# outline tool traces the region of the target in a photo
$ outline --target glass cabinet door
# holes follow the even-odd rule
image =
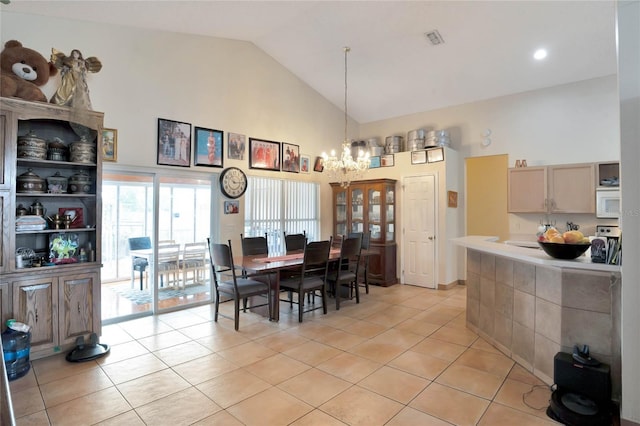
[[[379,240],[382,235],[381,223],[382,219],[381,193],[379,186],[370,188],[367,190],[368,196],[368,220],[370,236],[371,240]]]
[[[385,218],[386,222],[385,239],[386,242],[393,242],[395,239],[395,201],[394,186],[386,185],[385,188],[385,199],[386,203]]]
[[[335,235],[343,234],[347,234],[347,194],[346,190],[342,190],[344,191],[337,192],[335,196]]]
[[[351,193],[351,227],[350,232],[363,232],[364,228],[364,210],[365,206],[364,199],[364,191],[360,188],[352,188],[350,189]]]

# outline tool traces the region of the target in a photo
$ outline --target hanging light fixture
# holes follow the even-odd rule
[[[368,170],[370,163],[369,153],[359,149],[356,160],[352,155],[350,142],[347,138],[347,125],[348,121],[347,102],[347,55],[350,51],[350,47],[344,47],[345,63],[344,69],[345,71],[345,83],[344,87],[345,91],[344,102],[344,139],[341,156],[337,158],[335,150],[332,150],[330,155],[322,152],[324,170],[329,173],[330,178],[335,179],[340,183],[342,187],[348,187],[352,181],[359,178]]]

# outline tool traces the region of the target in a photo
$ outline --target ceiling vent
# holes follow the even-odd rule
[[[435,45],[444,44],[444,40],[440,34],[437,30],[434,30],[429,32],[425,33],[426,38],[428,39],[431,44],[435,46]]]

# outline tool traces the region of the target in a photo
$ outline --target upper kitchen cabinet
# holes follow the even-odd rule
[[[595,166],[591,163],[536,167],[509,168],[508,189],[508,212],[513,213],[595,213]]]

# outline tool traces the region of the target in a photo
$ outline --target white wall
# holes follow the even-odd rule
[[[301,154],[310,156],[312,160],[323,151],[338,148],[344,137],[344,113],[251,43],[224,39],[203,37],[7,12],[3,11],[0,17],[0,37],[2,44],[14,38],[48,58],[53,47],[68,54],[73,49],[79,49],[85,57],[96,56],[104,64],[101,71],[88,77],[93,110],[105,112],[105,127],[118,129],[118,164],[137,168],[162,169],[167,172],[186,172],[183,168],[156,166],[157,144],[157,119],[162,118],[190,123],[194,126],[224,130],[226,143],[227,132],[241,133],[247,136],[300,145]],[[331,194],[325,175],[320,173],[296,174],[248,170],[248,154],[243,161],[224,159],[224,166],[242,167],[249,174],[289,179],[293,178],[323,182],[322,189],[325,194]],[[221,238],[238,240],[243,227],[243,215],[220,215]],[[42,90],[49,98],[58,87],[60,76],[55,76]],[[322,216],[323,234],[330,235],[332,216],[328,213]],[[216,174],[221,170],[192,166],[192,170]],[[357,134],[357,123],[350,121],[349,131]]]
[[[318,94],[251,43],[162,32],[23,14],[3,12],[0,18],[2,43],[14,38],[47,56],[53,47],[64,52],[77,48],[86,56],[97,56],[105,66],[99,73],[90,75],[89,84],[94,109],[105,112],[105,127],[118,128],[118,164],[156,170],[157,118],[185,121],[193,125],[240,133],[253,137],[299,144],[303,153],[314,159],[321,151],[339,147],[343,137],[343,112]],[[459,191],[459,208],[441,207],[439,234],[454,237],[464,233],[464,157],[508,153],[512,160],[526,158],[529,165],[574,162],[612,160],[619,159],[618,112],[616,77],[612,76],[360,125],[350,120],[348,130],[353,138],[386,137],[418,128],[447,129],[451,131],[456,160],[448,159],[439,179],[443,190]],[[331,192],[326,173],[293,174],[248,170],[247,161],[225,159],[225,166],[242,167],[248,174],[321,181],[322,235],[329,235],[332,229]],[[367,178],[386,177],[400,180],[406,176],[430,172],[435,166],[411,166],[408,152],[396,155],[396,166],[369,171]],[[242,228],[242,215],[223,215],[220,207],[220,238],[237,240]],[[441,248],[439,283],[446,284],[457,278],[454,265],[456,256],[446,248]],[[479,144],[486,128],[492,129],[492,144],[485,148]],[[518,218],[523,230],[538,222],[535,218]],[[43,89],[50,96],[59,83],[57,77]],[[199,172],[216,173],[221,169],[191,167]],[[186,169],[161,166],[167,172]],[[403,242],[398,232],[399,248]],[[48,29],[40,32],[32,28]]]

